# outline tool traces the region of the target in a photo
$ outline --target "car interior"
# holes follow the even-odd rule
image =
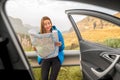
[[[87,17],[86,19],[82,20],[83,22],[89,19],[92,23],[94,30],[96,30],[97,29],[96,25],[98,24],[93,22],[94,20],[104,22],[107,26],[107,21],[109,25],[118,25],[114,27],[120,27],[120,18],[118,17],[116,17],[106,13],[107,12],[102,12],[93,10],[81,9],[69,9],[64,11],[68,18],[77,36],[79,42],[80,48],[80,55],[81,57],[80,66],[82,66],[82,68],[83,80],[118,80],[120,77],[119,78],[120,72],[120,65],[119,61],[120,56],[119,49],[112,48],[105,45],[100,44],[96,43],[100,41],[98,40],[97,39],[95,43],[92,42],[90,42],[94,40],[87,40],[87,37],[82,37],[82,35],[86,35],[84,33],[85,29],[83,29],[83,33],[82,32],[79,28],[79,25],[77,24],[77,20],[81,15],[83,18]],[[35,80],[34,73],[32,69],[31,65],[28,60],[24,50],[15,32],[10,20],[9,19],[5,9],[6,2],[10,0],[0,0],[0,76],[1,74],[0,79],[7,80],[7,79],[16,80]],[[98,6],[103,7],[109,9],[114,10],[118,12],[120,11],[119,4],[119,0],[103,0],[105,1],[99,0],[55,0],[57,1],[70,1],[79,3],[83,3]],[[86,31],[88,28],[91,29],[91,27],[87,27],[91,25],[91,23],[87,23]],[[79,23],[79,24],[84,26],[86,24]],[[101,37],[102,36],[98,35],[98,39],[101,38]],[[92,33],[94,34],[98,34],[100,33]],[[116,34],[115,34],[115,36],[120,36]],[[100,27],[97,28],[100,29],[102,28]],[[104,32],[108,30],[103,30]],[[94,32],[96,31],[92,31],[90,32]],[[53,1],[55,1],[54,0],[50,0]],[[117,28],[116,28],[116,29],[120,30]],[[92,34],[91,33],[87,33],[90,34]],[[104,23],[103,26],[104,28]],[[116,33],[118,32],[113,32]]]

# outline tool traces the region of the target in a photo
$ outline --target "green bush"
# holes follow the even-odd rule
[[[118,38],[115,38],[111,39],[106,39],[103,43],[108,46],[114,48],[120,48],[120,39]]]

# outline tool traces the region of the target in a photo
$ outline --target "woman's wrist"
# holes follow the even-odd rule
[[[60,42],[55,42],[56,47],[57,46],[61,46],[63,44]]]

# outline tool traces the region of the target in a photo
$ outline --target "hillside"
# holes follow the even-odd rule
[[[28,34],[28,30],[32,28],[34,28],[36,27],[29,24],[23,24],[23,21],[19,18],[14,18],[10,16],[9,15],[9,19],[12,24],[13,27],[16,33],[21,34]]]
[[[120,38],[120,28],[115,25],[103,20],[93,17],[87,16],[89,17],[87,17],[82,20],[77,22],[77,25],[81,32],[82,37],[86,40],[97,42],[100,42],[101,43],[107,39],[114,38]],[[76,36],[75,38],[76,35],[73,30],[73,28],[71,28],[69,32],[70,33],[67,33],[63,34],[65,41],[66,46],[72,46],[73,43],[78,45],[77,38]],[[118,14],[115,14],[115,16],[120,17],[120,13],[116,13]],[[93,26],[95,25],[96,27]]]
[[[108,22],[101,19],[96,18],[94,17],[88,16],[86,17],[80,21],[77,22],[77,25],[81,32],[82,31],[95,29],[100,29],[107,28],[114,27],[114,25]],[[116,17],[120,17],[120,13],[116,13],[118,14],[115,14]],[[73,29],[74,28],[69,29],[72,31]]]

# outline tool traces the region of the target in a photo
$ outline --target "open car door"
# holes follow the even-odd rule
[[[1,0],[0,3],[0,79],[3,80],[8,80],[6,79],[13,80],[35,80],[33,75],[32,70],[28,61],[27,57],[25,55],[24,51],[21,46],[17,37],[16,36],[16,35],[9,21],[7,16],[6,15],[4,7],[5,5],[5,0]]]
[[[120,30],[120,19],[114,16],[100,12],[91,10],[77,9],[73,9],[69,10],[66,10],[66,12],[70,21],[71,22],[74,29],[77,35],[79,42],[80,46],[81,58],[80,64],[81,62],[83,76],[83,80],[116,80],[120,79],[120,50],[118,45],[120,44],[119,38],[120,34],[118,33]]]

